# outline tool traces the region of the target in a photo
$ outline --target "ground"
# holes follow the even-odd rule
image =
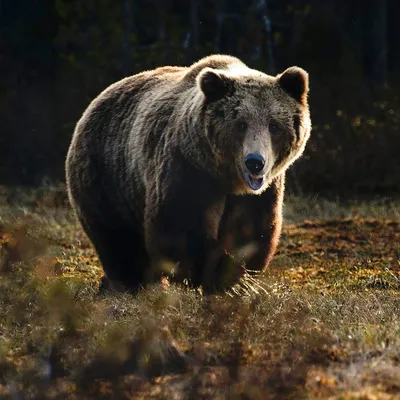
[[[98,293],[102,271],[93,249],[73,216],[61,187],[30,191],[0,187],[0,398],[23,398],[98,399],[354,399],[400,399],[400,202],[385,199],[344,203],[315,198],[287,198],[285,204],[285,226],[278,253],[268,271],[262,276],[248,278],[243,284],[226,294],[206,296],[196,291],[164,281],[135,295]]]

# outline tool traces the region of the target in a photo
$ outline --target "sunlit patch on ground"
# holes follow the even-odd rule
[[[354,218],[353,219],[320,221],[306,221],[300,224],[286,226],[282,238],[279,250],[272,269],[282,272],[292,285],[317,287],[322,290],[337,290],[338,286],[354,290],[383,289],[396,291],[400,290],[400,224],[399,220]]]

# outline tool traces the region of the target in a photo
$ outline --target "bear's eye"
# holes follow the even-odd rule
[[[271,134],[275,134],[275,133],[279,132],[280,129],[278,125],[274,122],[270,122],[268,127],[269,131]]]
[[[246,122],[244,121],[238,121],[237,124],[237,128],[239,132],[244,133],[247,131],[248,126]]]

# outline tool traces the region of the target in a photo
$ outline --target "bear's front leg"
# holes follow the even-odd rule
[[[285,173],[281,173],[261,195],[230,196],[227,200],[224,214],[221,221],[219,234],[219,238],[223,246],[231,252],[235,252],[238,249],[249,249],[249,251],[242,255],[246,263],[246,269],[251,270],[262,271],[268,266],[274,255],[277,247],[282,227],[282,209],[284,193],[285,179]]]
[[[179,196],[173,195],[176,191],[170,187],[163,191],[163,196],[157,196],[157,192],[149,196],[146,206],[145,227],[146,246],[151,259],[153,268],[159,268],[165,262],[173,263],[178,265],[177,277],[179,281],[187,277],[194,286],[202,286],[206,292],[220,291],[229,288],[237,282],[245,271],[244,264],[235,260],[227,254],[217,240],[218,227],[224,208],[225,200],[224,196],[217,196],[209,191],[201,193],[193,191],[180,192]]]

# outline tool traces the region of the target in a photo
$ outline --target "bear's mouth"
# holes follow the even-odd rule
[[[261,176],[257,176],[249,174],[250,173],[245,172],[245,178],[246,182],[251,189],[257,191],[255,190],[259,190],[263,185],[265,180],[265,175]]]

